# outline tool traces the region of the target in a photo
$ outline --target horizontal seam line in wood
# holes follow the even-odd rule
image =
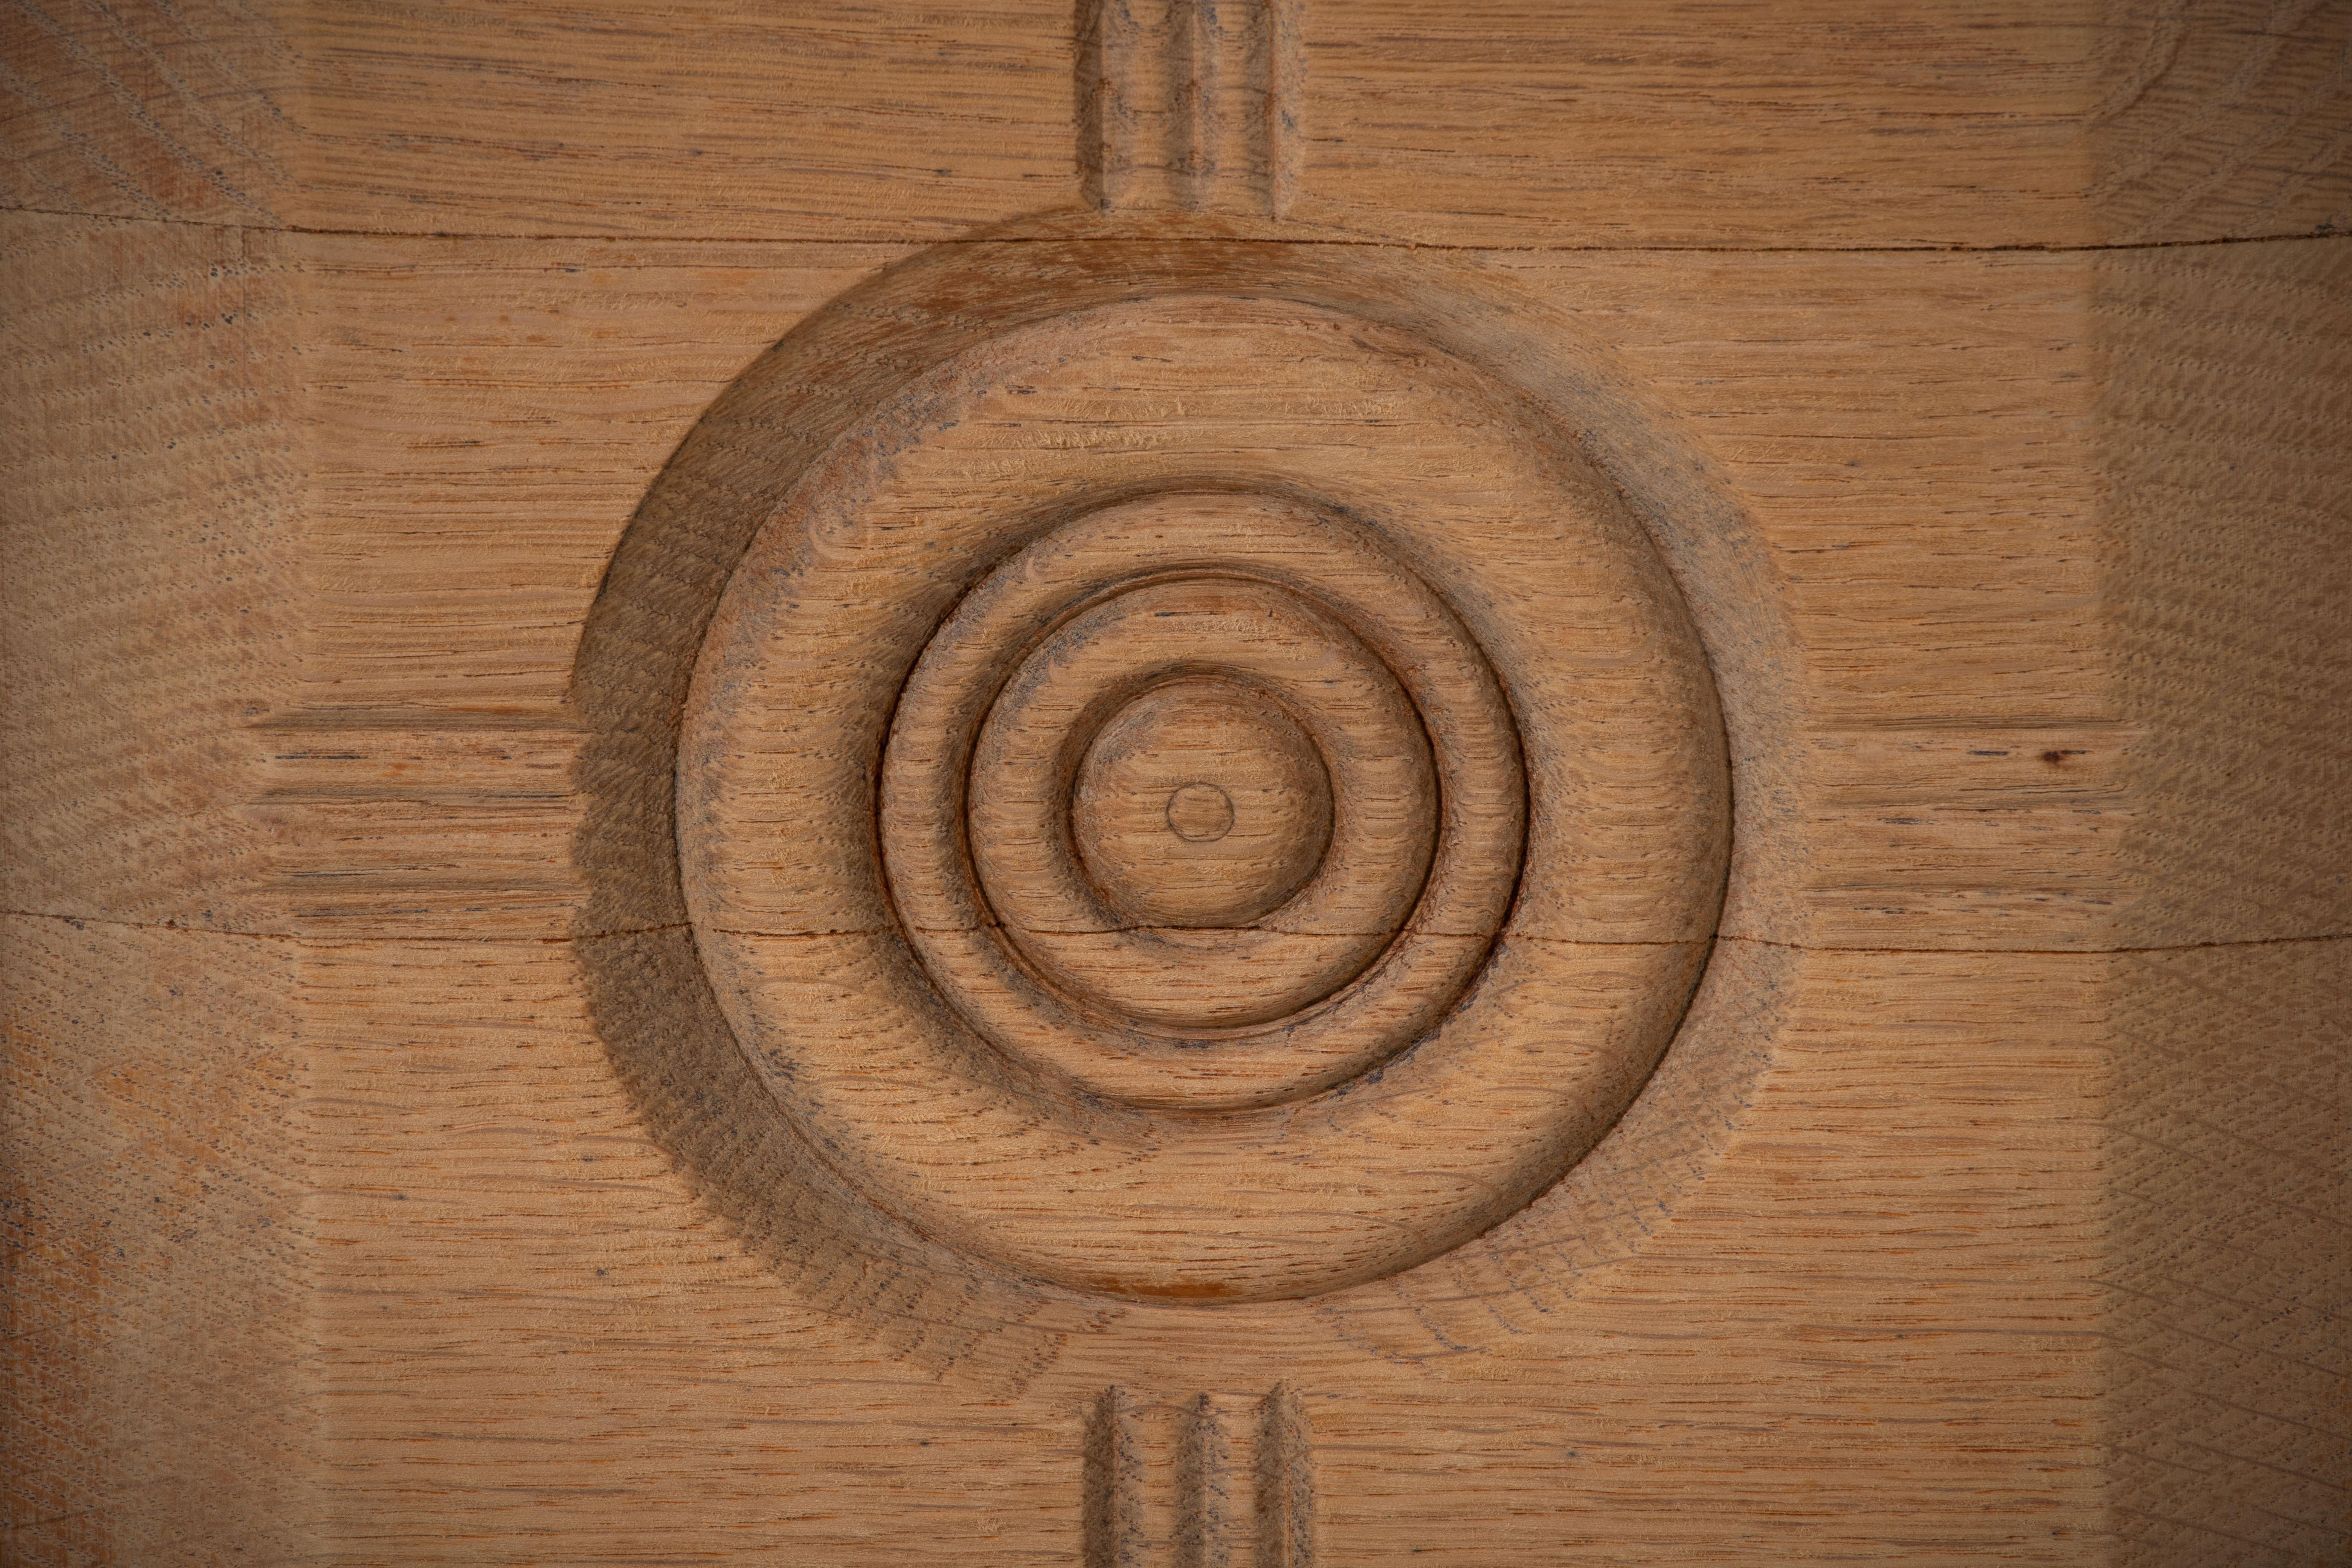
[[[0,212],[120,224],[155,224],[247,233],[394,240],[454,240],[702,245],[717,244],[857,247],[959,245],[1181,243],[1286,245],[1467,253],[1780,254],[1814,255],[2090,253],[2351,239],[2352,233],[2312,231],[2184,239],[2070,244],[2025,242],[1792,246],[1525,243],[1452,244],[1400,239],[1307,237],[1290,237],[1160,235],[1029,236],[971,233],[928,237],[890,235],[815,237],[728,234],[651,235],[557,231],[400,230],[352,229],[226,223],[37,207],[5,207]]]
[[[1505,933],[1505,939],[1596,947],[1678,947],[1708,941],[1775,947],[1807,953],[2023,956],[2120,956],[2352,941],[2352,931],[2230,941],[2173,943],[2137,947],[2021,948],[1965,946],[1883,947],[1797,943],[1759,936],[1716,933],[1713,937],[1630,942],[1544,936],[1533,933]],[[690,921],[549,936],[437,935],[394,931],[341,933],[318,931],[260,931],[26,910],[0,910],[0,917],[58,921],[74,925],[99,924],[121,929],[177,931],[190,934],[334,944],[425,942],[541,946],[694,930]],[[859,927],[812,931],[770,931],[713,927],[718,934],[773,937],[788,940],[879,934],[887,928]]]
[[[406,934],[338,934],[310,931],[265,931],[163,921],[138,921],[101,916],[20,910],[0,910],[0,918],[53,921],[79,926],[96,924],[119,929],[162,931],[264,941],[352,944],[391,942],[541,946],[691,930],[690,924],[681,923],[542,937]]]

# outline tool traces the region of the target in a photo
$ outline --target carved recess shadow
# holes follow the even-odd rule
[[[1328,1314],[1362,1292],[1411,1294],[1433,1260],[1559,1280],[1612,1249],[1610,1215],[1673,1201],[1753,1088],[1779,992],[1769,956],[1708,957],[1726,905],[1765,905],[1791,794],[1780,771],[1799,669],[1773,576],[1727,493],[1596,353],[1475,268],[1358,250],[1230,242],[1098,245],[1065,229],[929,253],[844,296],[771,351],[713,405],[646,498],[603,584],[575,670],[590,815],[578,848],[593,887],[579,945],[598,1026],[654,1133],[754,1247],[814,1300],[944,1357],[1019,1365],[1146,1302],[1284,1301]]]

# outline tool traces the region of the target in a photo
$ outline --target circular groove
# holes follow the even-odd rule
[[[709,624],[676,753],[679,879],[719,1006],[799,1140],[876,1207],[968,1254],[1086,1291],[1178,1300],[1297,1297],[1408,1268],[1512,1214],[1591,1145],[1640,1086],[1679,1018],[1721,891],[1723,755],[1703,657],[1638,525],[1507,392],[1408,335],[1335,308],[1194,296],[1013,321],[978,349],[894,389],[776,505]],[[1077,606],[1150,578],[1248,577],[1323,607],[1360,636],[1408,694],[1436,774],[1437,844],[1422,893],[1379,960],[1318,1003],[1262,1026],[1028,1028],[1068,999],[1036,984],[971,868],[928,892],[902,875],[904,850],[961,849],[969,811],[924,811],[918,774],[968,776],[979,732],[1020,660],[997,646],[955,734],[904,731],[919,661],[962,657],[941,634],[1022,560],[1061,581],[1038,604]],[[1138,374],[1186,374],[1248,362],[1249,395],[1228,423],[1211,402],[1079,450],[1058,437]],[[1482,884],[1463,863],[1491,865],[1499,812],[1465,804],[1497,762],[1496,736],[1508,739],[1508,878]],[[1495,723],[1456,722],[1438,689],[1465,672],[1489,687]],[[1030,395],[1049,375],[1086,394],[1058,416]],[[1422,943],[1431,967],[1383,996],[1407,942]],[[941,973],[959,966],[998,992],[975,1008]],[[1048,608],[1017,629],[1021,647],[1067,618]],[[1352,1007],[1361,1027],[1328,1039],[1315,1029]],[[978,451],[1006,484],[969,485]],[[1356,416],[1318,411],[1340,382]],[[1324,548],[1335,537],[1370,544],[1363,560]],[[935,924],[929,897],[971,906]],[[1116,515],[1123,537],[1087,534]]]
[[[882,766],[880,823],[885,873],[909,940],[944,996],[998,1048],[1055,1070],[1106,1099],[1194,1111],[1279,1102],[1344,1081],[1406,1046],[1462,992],[1507,913],[1519,858],[1525,798],[1514,726],[1494,676],[1458,618],[1356,525],[1286,498],[1217,493],[1160,495],[1069,521],[997,567],[934,634],[900,695]],[[1210,930],[1134,928],[1090,889],[1067,826],[1069,775],[1101,727],[1153,685],[1181,676],[1245,683],[1278,703],[1311,734],[1333,781],[1333,840],[1312,883],[1255,925]]]

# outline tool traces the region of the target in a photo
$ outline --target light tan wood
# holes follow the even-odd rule
[[[6,1152],[7,1289],[4,1460],[0,1466],[11,1563],[142,1563],[229,1556],[283,1562],[312,1550],[317,1441],[315,1247],[306,1202],[313,1188],[297,1129],[308,1064],[292,1025],[297,954],[287,940],[133,926],[101,920],[9,914],[0,924],[7,1014],[0,1132]]]
[[[1360,237],[1430,244],[1802,248],[2138,244],[2352,230],[2352,187],[2341,139],[2349,15],[2336,1],[1902,0],[1860,12],[1840,0],[1738,4],[1477,0],[1435,8],[1410,0],[1120,0],[1108,31],[1066,0],[885,10],[839,0],[773,9],[623,0],[524,17],[490,0],[311,7],[288,0],[56,0],[12,21],[11,205],[35,209],[328,231],[929,242],[1083,201],[1152,205],[1215,161],[1230,174],[1269,166],[1246,72],[1269,58],[1290,130],[1278,138],[1285,216]],[[1136,185],[1104,190],[1104,149]],[[1269,189],[1209,202],[1255,210]],[[1196,103],[1206,63],[1210,114],[1163,106]]]
[[[2347,950],[2351,551],[2344,5],[1410,5],[1370,0],[925,9],[279,5],[26,7],[10,21],[6,494],[6,1561],[1003,1563],[2333,1563],[2347,1551]]]
[[[800,1225],[751,1215],[740,1241],[709,1219],[701,1187],[659,1158],[588,1028],[562,954],[519,944],[498,958],[424,943],[327,951],[322,970],[352,1044],[322,1064],[337,1166],[324,1215],[332,1294],[352,1303],[339,1331],[329,1507],[372,1552],[422,1561],[756,1548],[816,1563],[877,1553],[969,1563],[975,1538],[1076,1558],[1084,1417],[1108,1383],[1147,1405],[1133,1495],[1168,1529],[1176,1442],[1166,1404],[1210,1390],[1237,1446],[1274,1380],[1301,1390],[1313,1426],[1323,1561],[1404,1548],[1472,1563],[1658,1550],[1808,1562],[1827,1542],[1948,1540],[1928,1561],[1969,1561],[1993,1547],[2077,1561],[2097,1522],[2095,1368],[2078,1327],[2098,1299],[2087,1268],[2054,1289],[2019,1261],[2095,1251],[2090,1183],[2098,1100],[2102,958],[1809,954],[1738,943],[1802,1031],[1735,1031],[1707,1074],[1727,1074],[1756,1109],[1737,1129],[1690,1115],[1714,1086],[1703,1074],[1628,1131],[1632,1186],[1566,1185],[1492,1244],[1323,1308],[1095,1308],[892,1268]],[[2038,1128],[2039,1149],[1989,1169],[1979,1123],[2005,1113]],[[630,1477],[627,1510],[572,1489],[580,1465]],[[1967,1409],[1968,1451],[1949,1447],[1955,1403],[1991,1382],[2000,1397]],[[1729,1321],[1743,1343],[1736,1381],[1707,1349]],[[384,1466],[436,1493],[427,1511],[385,1483]],[[944,1509],[908,1510],[909,1467]]]
[[[270,837],[250,818],[248,781],[267,751],[248,725],[288,703],[299,657],[299,463],[285,293],[270,240],[223,230],[6,214],[3,245],[10,283],[8,419],[0,439],[6,500],[0,514],[0,631],[7,654],[9,753],[0,775],[0,810],[15,837],[2,877],[11,910],[223,931],[278,929]]]

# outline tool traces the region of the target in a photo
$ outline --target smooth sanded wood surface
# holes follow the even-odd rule
[[[5,770],[6,1546],[9,1562],[1013,1563],[2332,1563],[2347,1552],[2352,882],[2347,436],[2352,247],[2344,5],[1460,5],[749,7],[26,5],[6,17]],[[1507,752],[1526,779],[1526,832],[1429,841],[1453,913],[1376,873]],[[1409,709],[1442,784],[1368,771]],[[1313,1031],[1385,984],[1401,1035]],[[1486,668],[1510,700],[1508,728],[1466,717]],[[1405,932],[1470,964],[1391,965]],[[1389,839],[1341,820],[1404,802]]]

